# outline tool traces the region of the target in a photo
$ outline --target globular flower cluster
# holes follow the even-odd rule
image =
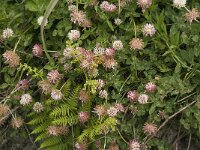
[[[107,114],[111,117],[115,117],[119,111],[116,107],[112,106],[108,109],[107,110]]]
[[[9,65],[11,67],[17,67],[20,63],[20,57],[13,51],[7,50],[3,55],[4,60],[5,58],[5,63]]]
[[[56,136],[62,135],[66,135],[68,131],[68,127],[60,126],[49,126],[47,130],[48,130],[49,135]]]
[[[144,93],[142,94],[137,94],[139,93],[135,90],[132,90],[127,93],[127,97],[130,102],[139,102],[140,104],[144,104],[148,103],[149,97],[148,95]],[[155,83],[151,82],[148,83],[144,85],[146,86],[144,86],[147,93],[152,93],[156,91],[157,87]]]
[[[114,22],[118,27],[122,22],[122,20],[120,18],[116,18],[114,21]]]
[[[100,90],[99,93],[99,97],[103,99],[107,99],[108,94],[106,90]]]
[[[123,48],[123,44],[122,41],[118,40],[116,40],[115,42],[114,40],[112,47],[117,50],[121,50]]]
[[[142,8],[143,13],[146,9],[148,9],[152,4],[152,0],[137,0],[137,5],[141,8]]]
[[[86,15],[83,11],[77,10],[75,10],[77,9],[73,7],[73,4],[70,9],[71,11],[71,15],[70,13],[71,19],[71,21],[76,24],[80,25],[82,27],[86,28],[91,27],[92,23],[89,19],[87,19]]]
[[[85,103],[89,101],[89,95],[87,91],[85,90],[81,90],[79,94],[79,100],[81,100],[81,102]]]
[[[30,85],[29,86],[29,81],[26,79],[22,79],[24,80],[20,80],[17,85],[16,87],[19,89],[26,90],[28,90]]]
[[[100,4],[100,8],[104,11],[108,13],[115,12],[117,9],[116,5],[112,4],[111,5],[108,1],[104,1]]]
[[[134,90],[135,91],[129,91],[127,94],[127,98],[128,98],[130,102],[134,102],[137,101],[138,97],[138,93]]]
[[[185,7],[187,0],[173,0],[173,5],[178,8]]]
[[[156,32],[156,30],[153,24],[148,23],[146,24],[145,24],[142,30],[144,36],[148,36],[152,37]]]
[[[38,85],[42,91],[42,92],[46,94],[51,92],[52,88],[52,86],[48,80],[43,80],[39,82]]]
[[[197,17],[198,19],[200,16],[200,15],[197,9],[195,8],[193,8],[193,9],[186,13],[185,16],[186,21],[190,22],[191,24],[193,21],[197,21]]]
[[[141,146],[139,142],[136,140],[134,139],[129,142],[128,150],[141,150]]]
[[[14,117],[16,118],[12,118],[11,122],[11,126],[16,129],[21,127],[24,123],[24,120],[20,117]]]
[[[94,113],[95,113],[100,117],[106,114],[106,110],[107,111],[105,106],[103,105],[97,105],[94,109]]]
[[[51,70],[47,75],[47,77],[50,83],[56,84],[54,83],[58,82],[61,78],[61,74],[57,71],[59,70]]]
[[[131,48],[134,50],[142,50],[144,48],[144,44],[143,39],[138,38],[134,38],[129,42],[131,43],[129,43]]]
[[[38,17],[37,22],[39,26],[40,24],[40,27],[44,18],[44,16],[39,16],[41,17]],[[46,26],[48,24],[48,20],[46,19],[44,22],[44,26]]]
[[[55,100],[61,100],[63,96],[62,92],[60,90],[54,89],[51,91],[51,98]]]
[[[89,116],[88,112],[86,112],[82,111],[81,113],[80,111],[78,118],[80,123],[84,123],[88,121],[89,117]]]
[[[37,102],[33,105],[33,110],[38,113],[42,112],[44,108],[42,104],[43,103]]]
[[[20,104],[24,106],[30,104],[32,101],[32,96],[31,95],[27,93],[28,94],[24,94],[21,96],[20,103]]]
[[[33,55],[37,57],[41,57],[43,54],[43,48],[41,44],[35,44],[32,49],[32,51]]]
[[[155,135],[157,131],[157,126],[155,124],[151,123],[145,123],[144,127],[143,128],[144,133],[146,133],[150,135]]]
[[[14,33],[12,29],[11,28],[7,28],[3,30],[2,38],[3,37],[5,39],[12,37]]]
[[[2,117],[6,116],[9,112],[9,106],[5,104],[0,104],[0,121]]]
[[[146,94],[140,94],[138,97],[138,102],[141,104],[146,104],[148,102],[149,96]]]
[[[80,37],[80,31],[76,30],[71,30],[68,34],[68,38],[73,41],[77,41]]]
[[[79,143],[77,142],[75,145],[76,150],[87,150],[87,144],[85,142]]]

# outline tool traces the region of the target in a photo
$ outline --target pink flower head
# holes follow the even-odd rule
[[[138,97],[138,93],[134,90],[135,91],[130,91],[127,93],[127,97],[131,103],[132,102],[137,101]]]
[[[32,49],[32,51],[33,55],[37,57],[41,57],[43,53],[43,48],[41,44],[35,44]]]
[[[17,85],[18,88],[23,90],[27,90],[29,87],[29,81],[26,79],[22,79],[24,80],[20,80]]]
[[[106,113],[106,109],[105,106],[101,105],[97,105],[94,109],[94,114],[95,112],[98,116],[102,116]]]
[[[146,133],[150,135],[155,135],[157,131],[157,126],[155,124],[149,123],[145,123],[144,127],[143,128],[144,133]]]
[[[105,53],[106,56],[111,56],[111,57],[115,55],[116,50],[113,48],[106,48]]]
[[[196,22],[198,17],[199,19],[200,15],[197,9],[195,8],[193,8],[193,9],[189,11],[189,12],[185,14],[185,17],[186,21],[190,22],[191,23],[195,20]]]
[[[89,117],[89,116],[88,112],[83,112],[83,111],[79,113],[79,119],[80,123],[84,123],[88,121]]]
[[[145,87],[146,91],[149,93],[153,93],[156,89],[157,87],[155,83],[150,82],[146,84]]]
[[[7,50],[3,55],[4,60],[5,58],[5,63],[9,65],[11,67],[17,67],[20,63],[20,57],[13,51]]]
[[[108,1],[104,1],[100,4],[100,8],[104,11],[109,13],[114,12],[118,9],[117,8],[116,5],[112,4],[111,5]]]
[[[146,23],[148,24],[145,24],[142,30],[144,36],[148,36],[152,37],[156,32],[156,30],[154,26],[155,25],[149,24],[151,23]]]
[[[137,0],[137,5],[141,8],[142,8],[143,13],[147,8],[149,8],[151,6],[152,2],[152,0]]]
[[[107,69],[115,69],[117,66],[117,62],[114,58],[106,56],[104,56],[103,61],[103,66]]]
[[[129,142],[128,150],[141,150],[141,146],[139,142],[136,140],[134,139]]]
[[[73,11],[72,12],[70,15],[71,17],[71,21],[74,23],[78,23],[79,25],[85,21],[86,17],[85,13],[82,11],[75,11],[77,10]]]
[[[143,39],[135,38],[134,38],[129,42],[131,43],[129,43],[131,48],[135,50],[137,49],[140,50],[144,48],[144,44]]]
[[[123,112],[125,111],[125,109],[123,105],[124,104],[118,103],[117,102],[114,106],[118,111]]]
[[[59,70],[53,70],[48,73],[47,77],[50,82],[55,84],[55,83],[61,79],[61,74],[57,71]]]
[[[113,107],[111,107],[107,110],[107,114],[111,117],[115,117],[119,111],[118,109],[112,106]]]
[[[149,98],[150,97],[146,94],[140,94],[138,98],[138,102],[141,104],[146,104]]]

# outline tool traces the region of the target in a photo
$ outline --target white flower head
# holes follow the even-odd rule
[[[180,8],[185,7],[187,0],[173,0],[173,5],[178,8]]]
[[[44,107],[43,106],[40,102],[36,102],[33,106],[33,110],[39,113],[39,112],[43,111]]]
[[[123,44],[122,41],[118,40],[116,40],[115,42],[114,40],[112,47],[117,50],[119,50],[123,48]]]
[[[4,29],[3,32],[2,37],[5,39],[13,36],[13,34],[14,34],[12,29],[8,28]]]
[[[61,100],[63,96],[60,90],[53,89],[55,90],[52,90],[51,94],[51,98],[55,100]]]
[[[68,8],[68,10],[72,12],[76,10],[76,5],[69,5]]]
[[[144,36],[151,36],[151,37],[156,33],[156,29],[155,29],[154,25],[153,25],[149,23],[145,24],[142,30]]]
[[[20,103],[20,104],[24,106],[30,104],[32,102],[32,98],[30,94],[24,94],[21,96]]]
[[[138,102],[141,104],[146,104],[149,98],[150,97],[146,94],[140,94],[138,98]]]
[[[122,20],[118,18],[117,17],[114,21],[114,22],[116,25],[120,25],[122,22]]]
[[[71,30],[68,34],[68,38],[73,41],[77,41],[80,37],[80,31],[76,30]]]
[[[37,20],[38,25],[41,25],[44,18],[44,16],[40,16]],[[46,18],[44,25],[45,27],[47,25],[48,21]]]

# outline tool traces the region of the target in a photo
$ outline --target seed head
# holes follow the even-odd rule
[[[9,106],[5,104],[0,104],[0,118],[5,116],[9,113]],[[1,120],[2,119],[0,119],[0,120]]]
[[[3,55],[4,60],[5,58],[5,63],[9,65],[11,67],[17,67],[20,63],[20,59],[18,55],[13,51],[11,51],[7,50]]]
[[[24,121],[21,117],[15,117],[17,118],[12,118],[11,122],[11,126],[16,129],[19,128],[23,125]]]

